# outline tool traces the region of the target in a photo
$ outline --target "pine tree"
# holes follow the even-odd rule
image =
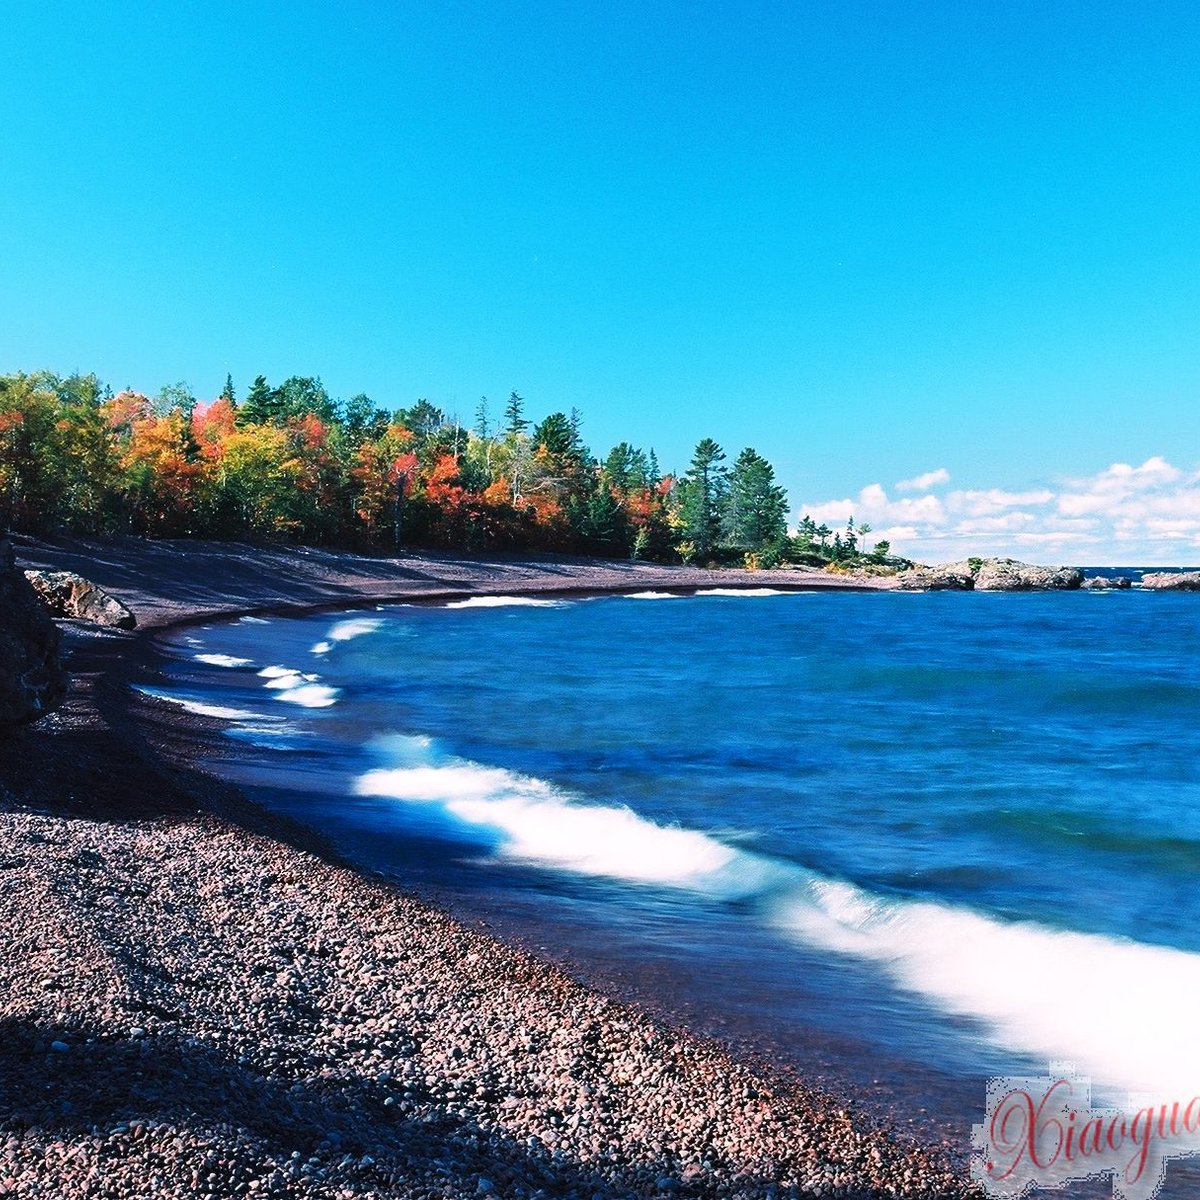
[[[505,409],[506,432],[511,435],[515,435],[525,432],[529,427],[529,422],[523,415],[524,400],[514,389],[510,394],[509,400]]]
[[[219,398],[228,402],[231,407],[236,407],[236,398],[231,374],[227,372],[227,377]]]
[[[709,556],[718,542],[726,493],[726,469],[721,465],[725,458],[724,450],[713,439],[705,438],[697,445],[688,472],[680,482],[681,491],[680,514],[684,539],[692,544],[695,556],[702,559]]]
[[[479,403],[476,410],[474,431],[478,438],[486,441],[490,434],[489,411],[487,396],[481,396]]]
[[[772,465],[751,448],[746,448],[739,454],[729,478],[728,497],[723,516],[722,530],[726,543],[743,550],[758,551],[780,544],[786,536],[787,493],[776,484]]]
[[[237,410],[238,423],[243,425],[254,424],[260,425],[272,423],[278,415],[280,408],[279,396],[277,390],[270,387],[265,377],[260,374],[254,380],[243,403]]]

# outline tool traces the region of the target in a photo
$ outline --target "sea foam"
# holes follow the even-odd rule
[[[747,598],[780,596],[793,594],[790,591],[763,587],[742,589],[721,587],[696,590],[695,595],[701,597],[726,597]]]
[[[175,695],[156,688],[141,686],[136,689],[147,695],[170,703],[194,714],[228,720],[268,720],[272,719],[255,712],[231,707],[211,704]]]
[[[512,595],[498,595],[496,596],[479,596],[457,601],[448,602],[442,607],[450,609],[513,607],[563,607],[567,603],[563,600]]]
[[[327,635],[327,639],[332,642],[342,642],[371,633],[379,629],[383,622],[377,618],[355,618],[341,621],[332,626]]]
[[[724,900],[748,901],[757,918],[793,940],[877,965],[899,986],[950,1014],[976,1020],[992,1043],[1046,1060],[1069,1059],[1094,1076],[1097,1085],[1189,1099],[1200,1080],[1200,1043],[1191,1034],[1195,1003],[1200,994],[1200,955],[1097,935],[1062,931],[1030,922],[1015,922],[944,904],[886,897],[794,864],[730,846],[704,832],[654,823],[625,807],[584,803],[544,780],[460,759],[438,759],[426,739],[396,742],[394,759],[406,765],[365,772],[354,784],[358,795],[384,797],[442,812],[459,836],[475,829],[479,843],[500,858],[638,884],[664,886]]]
[[[230,668],[246,667],[252,665],[252,660],[245,658],[222,654],[214,654],[198,653],[193,656],[195,661],[215,666]]]
[[[695,886],[704,891],[720,891],[718,878],[740,854],[700,832],[655,824],[624,807],[580,804],[544,780],[455,758],[444,762],[370,771],[359,778],[354,789],[359,795],[384,796],[410,803],[439,807],[455,821],[475,828],[500,856],[533,864],[635,882]]]
[[[336,704],[340,689],[319,683],[320,675],[302,673],[297,669],[274,665],[258,671],[258,675],[266,679],[265,687],[275,692],[275,699],[309,708],[323,708]]]
[[[849,883],[812,877],[807,885],[779,899],[772,907],[773,922],[796,939],[877,963],[902,987],[926,997],[947,1012],[981,1021],[992,1042],[1020,1048],[1040,1060],[1070,1060],[1102,1085],[1186,1102],[1196,1092],[1200,1073],[1200,1043],[1192,1033],[1196,1001],[1200,994],[1200,954],[1093,934],[1059,930],[1035,923],[1008,921],[944,904],[880,898]]]

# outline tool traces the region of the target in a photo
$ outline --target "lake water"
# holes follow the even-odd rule
[[[216,765],[263,801],[320,829],[349,854],[597,973],[658,1008],[713,1030],[794,1049],[799,1064],[877,1092],[903,1123],[905,1106],[954,1128],[981,1118],[985,1075],[1044,1073],[1050,1060],[1073,1062],[1114,1099],[1130,1090],[1183,1101],[1200,1091],[1200,1041],[1193,1028],[1200,971],[1200,596],[1173,593],[919,594],[720,594],[656,595],[561,600],[503,598],[214,626],[177,632],[161,693],[230,719],[229,750]]]

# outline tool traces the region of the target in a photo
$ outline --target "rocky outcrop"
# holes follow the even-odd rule
[[[1098,576],[1085,579],[1080,587],[1086,590],[1126,590],[1132,588],[1132,580],[1128,577],[1121,576],[1117,577],[1103,577]]]
[[[937,566],[917,566],[895,575],[895,586],[903,590],[967,590],[1002,591],[1059,590],[1079,588],[1083,582],[1082,570],[1075,567],[1051,567],[1029,564],[1009,558],[976,558]]]
[[[976,590],[990,591],[1063,590],[1079,588],[1083,581],[1082,569],[1075,567],[1051,567],[1028,564],[1009,558],[988,558],[982,560],[974,575],[974,586]]]
[[[1156,572],[1144,574],[1140,583],[1143,589],[1152,590],[1167,590],[1200,591],[1200,572]]]
[[[131,630],[136,624],[136,619],[126,607],[90,581],[72,572],[58,571],[27,570],[24,575],[49,609],[56,616],[83,619],[102,625]]]
[[[974,586],[974,581],[971,571],[962,564],[948,564],[944,566],[916,566],[898,573],[894,578],[895,587],[901,590],[971,590]]]
[[[34,589],[16,567],[10,542],[0,540],[0,730],[37,720],[60,705],[66,694],[68,677],[60,657],[60,633]]]

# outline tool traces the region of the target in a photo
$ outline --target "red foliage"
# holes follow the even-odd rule
[[[223,396],[202,409],[198,407],[193,416],[193,434],[206,456],[212,459],[218,459],[223,455],[225,441],[234,431],[236,427],[233,404]]]
[[[462,503],[465,493],[464,489],[454,482],[458,476],[458,465],[452,455],[441,455],[437,460],[425,484],[425,494],[429,501],[442,507],[455,508]]]

